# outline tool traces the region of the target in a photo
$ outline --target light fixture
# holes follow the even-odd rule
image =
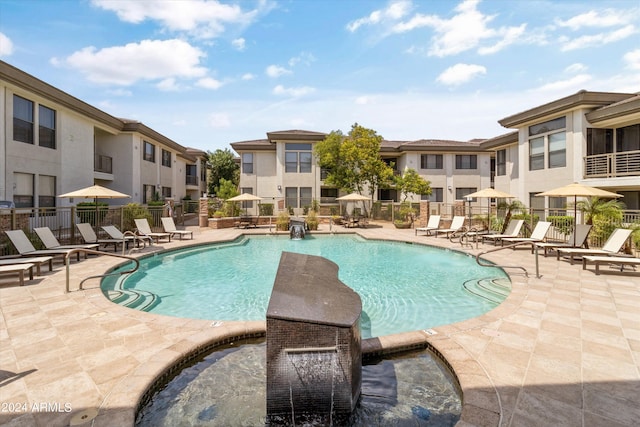
[[[282,188],[281,185],[278,185],[277,187],[278,191],[281,191]]]

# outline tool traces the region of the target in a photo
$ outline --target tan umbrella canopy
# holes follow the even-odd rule
[[[536,194],[536,196],[565,197],[574,197],[574,224],[577,217],[577,197],[589,197],[612,198],[624,197],[616,193],[577,183],[573,183],[568,185],[560,187],[540,193]],[[575,232],[574,234],[574,240],[575,238]],[[575,239],[574,244],[575,246]]]
[[[368,201],[371,199],[370,198],[354,192],[347,195],[336,198],[337,201]]]
[[[228,201],[235,202],[247,202],[258,201],[262,200],[262,198],[249,193],[244,193],[230,198],[226,200]],[[247,215],[248,208],[245,208],[245,215]]]
[[[488,204],[488,216],[487,229],[491,229],[490,222],[490,198],[516,198],[512,195],[495,189],[490,187],[489,187],[479,191],[469,194],[464,197],[469,198],[487,198]]]
[[[95,228],[97,234],[98,220],[98,199],[125,198],[130,198],[128,194],[121,193],[99,185],[95,185],[84,188],[57,196],[63,198],[65,197],[70,198],[93,198],[95,203],[96,216],[95,217]]]

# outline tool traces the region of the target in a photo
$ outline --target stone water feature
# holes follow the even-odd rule
[[[289,228],[290,238],[293,240],[299,240],[304,239],[305,235],[306,225],[306,221],[302,218],[292,217],[294,218],[290,218],[289,224]]]
[[[360,297],[338,279],[338,266],[325,258],[283,251],[266,315],[267,417],[271,424],[294,425],[311,420],[322,425],[343,425],[357,405],[362,386],[362,367],[360,321],[362,306]]]

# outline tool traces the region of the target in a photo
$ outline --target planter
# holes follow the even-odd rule
[[[411,222],[394,222],[394,226],[398,229],[407,229],[411,228]]]

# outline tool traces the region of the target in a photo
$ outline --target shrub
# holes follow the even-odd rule
[[[108,203],[102,202],[98,202],[97,205],[98,224],[96,224],[96,202],[82,202],[77,204],[77,213],[81,223],[90,223],[94,228],[102,222],[108,213]]]
[[[306,218],[306,222],[310,230],[317,230],[318,228],[319,220],[317,215],[315,211],[310,211]]]
[[[123,207],[123,231],[131,231],[135,229],[135,224],[134,219],[139,218],[146,218],[150,223],[152,220],[152,216],[150,212],[143,206],[137,203],[129,203]]]
[[[266,203],[264,204],[260,204],[259,207],[259,212],[260,216],[271,216],[273,215],[274,205],[271,203]]]
[[[569,235],[573,229],[574,225],[574,217],[566,215],[560,215],[556,216],[548,216],[547,221],[551,222],[552,225],[556,230],[565,235]]]
[[[279,231],[287,231],[289,226],[289,221],[290,217],[288,212],[287,211],[283,211],[278,214],[278,216],[276,222],[276,229]]]

